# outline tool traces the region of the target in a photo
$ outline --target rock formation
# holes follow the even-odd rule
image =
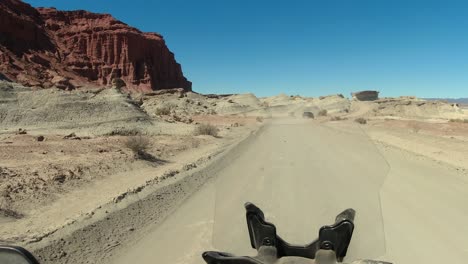
[[[174,54],[168,49],[162,36],[155,33],[144,33],[121,22],[106,14],[97,14],[84,11],[61,11],[51,8],[43,8],[35,9],[29,5],[18,0],[1,0],[0,5],[0,76],[28,86],[37,86],[46,88],[54,86],[66,89],[71,89],[83,86],[111,86],[118,79],[119,86],[124,86],[129,90],[149,91],[172,88],[182,88],[187,91],[191,91],[191,84],[183,75],[180,64],[175,61]]]
[[[353,99],[360,101],[374,101],[378,99],[379,92],[377,91],[373,91],[367,90],[369,91],[363,91],[352,93],[351,94]]]

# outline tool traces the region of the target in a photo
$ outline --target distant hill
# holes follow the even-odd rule
[[[426,100],[431,100],[446,101],[450,103],[456,103],[461,104],[468,105],[468,98],[423,98]]]

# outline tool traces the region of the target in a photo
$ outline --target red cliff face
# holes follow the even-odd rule
[[[191,84],[183,75],[180,64],[175,61],[174,54],[170,52],[161,36],[154,33],[144,33],[121,22],[106,14],[97,14],[84,11],[59,11],[55,9],[45,8],[35,9],[28,5],[17,0],[0,0],[0,72],[9,79],[31,86],[72,88],[88,85],[110,85],[114,78],[119,78],[124,81],[128,90],[150,91],[171,88],[183,88],[191,91]]]

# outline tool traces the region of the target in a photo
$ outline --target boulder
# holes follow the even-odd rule
[[[352,97],[354,100],[363,101],[373,101],[378,100],[379,91],[365,90],[367,91],[358,91],[360,92],[351,93]]]

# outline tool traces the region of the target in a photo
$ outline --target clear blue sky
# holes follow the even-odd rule
[[[34,6],[51,6],[66,10],[83,9],[95,12],[109,13],[128,24],[144,31],[158,32],[163,34],[169,47],[183,67],[184,73],[192,82],[195,91],[206,93],[224,93],[253,92],[260,96],[282,93],[315,96],[336,93],[348,95],[352,91],[367,89],[379,89],[383,96],[414,95],[422,97],[468,97],[468,2],[441,1],[377,0],[362,1],[356,0],[289,1],[233,0],[152,0],[26,0]]]

